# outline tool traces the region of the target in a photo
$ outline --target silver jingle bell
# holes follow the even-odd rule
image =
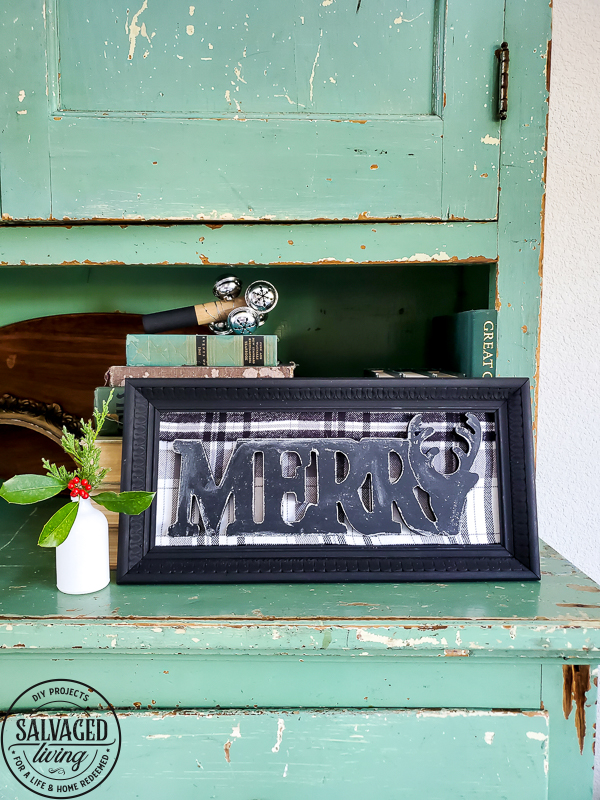
[[[217,279],[213,288],[213,294],[218,298],[222,300],[229,301],[234,299],[240,295],[242,287],[240,279],[235,276],[228,274],[224,274]]]
[[[261,327],[264,325],[268,318],[268,314],[266,313],[263,313],[259,314],[259,327]]]
[[[271,311],[276,305],[278,301],[278,294],[273,284],[267,281],[259,280],[249,285],[245,293],[245,299],[248,307],[260,313],[266,313]]]
[[[226,320],[222,321],[219,321],[207,324],[212,333],[218,335],[229,335],[233,332],[229,328],[228,324]]]
[[[246,307],[237,307],[230,312],[227,319],[227,323],[232,333],[239,335],[250,335],[259,327],[260,321],[259,314],[253,309]]]

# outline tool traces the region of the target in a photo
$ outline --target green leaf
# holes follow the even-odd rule
[[[38,545],[42,547],[56,547],[64,542],[70,531],[76,518],[79,507],[79,503],[70,502],[58,510],[48,521],[43,528],[38,541]]]
[[[0,496],[10,503],[23,504],[30,504],[42,501],[57,494],[66,487],[65,483],[51,476],[38,475],[34,474],[25,474],[15,476],[4,483],[0,488]]]
[[[92,497],[95,502],[111,511],[133,515],[138,514],[146,510],[150,505],[155,495],[153,492],[123,492],[118,494],[113,492],[103,492]]]

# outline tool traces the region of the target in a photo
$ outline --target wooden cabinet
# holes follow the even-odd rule
[[[0,8],[4,66],[0,134],[1,272],[0,324],[46,315],[92,311],[147,312],[209,300],[214,277],[230,266],[245,280],[268,276],[280,289],[280,304],[262,331],[279,335],[281,359],[299,361],[302,376],[359,376],[366,367],[434,368],[426,349],[432,317],[486,305],[499,309],[498,376],[530,376],[535,393],[540,292],[550,10],[547,0],[447,0],[271,2],[191,5],[187,3],[83,4],[68,0],[20,0]],[[162,796],[176,785],[180,797],[215,796],[353,797],[373,789],[383,797],[591,798],[595,685],[573,698],[567,720],[562,706],[570,669],[595,669],[598,621],[593,584],[547,549],[542,584],[287,586],[110,587],[95,596],[69,598],[55,592],[51,554],[33,546],[43,507],[28,515],[3,504],[0,510],[1,608],[2,708],[7,708],[21,689],[54,676],[89,681],[119,709],[126,745],[116,771],[96,795]],[[508,119],[496,119],[497,48],[506,39],[510,48]],[[0,793],[15,795],[15,784],[0,761]]]

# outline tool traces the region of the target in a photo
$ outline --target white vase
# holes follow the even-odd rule
[[[90,499],[75,498],[72,502],[79,502],[77,516],[66,540],[56,548],[56,570],[58,591],[68,594],[86,594],[98,591],[108,585],[110,581],[108,527],[108,521],[103,513],[91,505]]]

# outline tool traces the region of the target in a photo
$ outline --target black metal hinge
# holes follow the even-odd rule
[[[496,52],[499,62],[498,91],[498,115],[501,120],[507,119],[508,97],[508,81],[509,59],[509,50],[507,42],[503,42],[500,47]]]

